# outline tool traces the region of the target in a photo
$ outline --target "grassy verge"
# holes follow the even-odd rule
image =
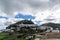
[[[17,38],[17,39],[18,40],[26,40],[25,36],[26,38],[26,35],[25,34],[18,38],[17,37],[16,35],[12,34],[14,35],[10,35],[6,33],[0,33],[0,39],[9,40],[14,40]],[[35,36],[34,35],[32,39],[31,37],[31,40],[35,40]]]
[[[5,33],[0,33],[0,39],[1,39],[7,36],[9,34]]]

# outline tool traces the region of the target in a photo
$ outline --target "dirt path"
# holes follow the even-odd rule
[[[38,38],[34,39],[37,40],[41,40]]]
[[[36,34],[36,39],[35,40],[60,40],[60,39],[56,38],[58,39],[52,38],[54,39],[49,39],[43,38],[45,37],[38,34]],[[42,38],[43,39],[41,39],[41,38]]]
[[[60,40],[60,39],[44,39],[45,40]],[[40,40],[39,38],[34,39],[36,40]],[[44,40],[42,38],[41,40]]]
[[[60,39],[45,39],[48,40],[60,40]]]

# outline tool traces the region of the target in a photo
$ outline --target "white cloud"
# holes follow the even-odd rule
[[[42,2],[49,2],[51,0],[39,0]]]
[[[33,20],[38,21],[43,21],[40,23],[45,23],[49,22],[60,23],[59,19],[60,21],[60,10],[59,6],[55,6],[51,9],[49,9],[41,11],[38,10],[38,12],[37,10],[35,16],[37,17]],[[45,20],[45,19],[49,19],[49,20]],[[49,21],[50,19],[52,21]]]
[[[6,23],[6,19],[2,18],[0,20],[0,26],[5,24]]]
[[[16,22],[23,20],[25,19],[21,18],[14,18],[13,21]]]
[[[35,21],[41,21],[41,23],[49,22],[46,20],[45,19],[50,19],[50,18],[48,18],[50,15],[52,16],[52,19],[55,19],[55,20],[51,20],[55,22],[55,21],[58,22],[58,20],[60,20],[60,1],[59,0],[56,1],[56,0],[54,1],[54,0],[6,0],[6,1],[0,0],[1,1],[1,4],[0,5],[2,6],[0,7],[1,9],[0,9],[2,12],[0,15],[2,15],[5,16],[7,14],[10,15],[11,18],[8,19],[8,21],[10,21],[11,22],[14,23],[15,21],[14,20],[17,20],[17,19],[14,19],[14,17],[18,13],[20,12],[21,14],[23,14],[23,15],[32,15],[32,16],[35,16],[35,19],[32,20],[35,22]],[[11,17],[11,14],[13,17]],[[20,19],[18,19],[19,21]],[[5,13],[7,13],[5,14]],[[23,18],[22,18],[23,19]],[[57,19],[57,20],[56,20]]]
[[[41,23],[39,24],[50,22],[54,22],[59,23],[60,17],[60,7],[59,9],[60,6],[59,5],[55,5],[54,7],[44,10],[38,9],[34,9],[29,7],[25,7],[27,8],[22,11],[20,11],[21,14],[26,15],[31,15],[35,16],[35,19],[33,19],[34,23],[37,23],[34,21],[41,21]],[[55,19],[50,21],[48,20],[44,20],[46,19]],[[14,15],[15,15],[19,12],[15,12]],[[20,20],[19,18],[18,20]]]
[[[3,16],[8,17],[8,15],[1,11],[0,12],[0,16]]]
[[[2,18],[0,18],[0,26],[4,26],[7,20],[8,19]],[[0,12],[0,16],[4,17],[8,17],[8,15],[1,11]]]

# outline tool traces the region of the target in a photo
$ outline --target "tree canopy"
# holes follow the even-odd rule
[[[35,24],[30,20],[23,20],[16,23],[17,24]]]

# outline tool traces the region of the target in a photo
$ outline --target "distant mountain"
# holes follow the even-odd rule
[[[55,28],[53,29],[59,28],[60,30],[60,24],[56,23],[47,23],[40,25],[43,26],[49,26]]]

